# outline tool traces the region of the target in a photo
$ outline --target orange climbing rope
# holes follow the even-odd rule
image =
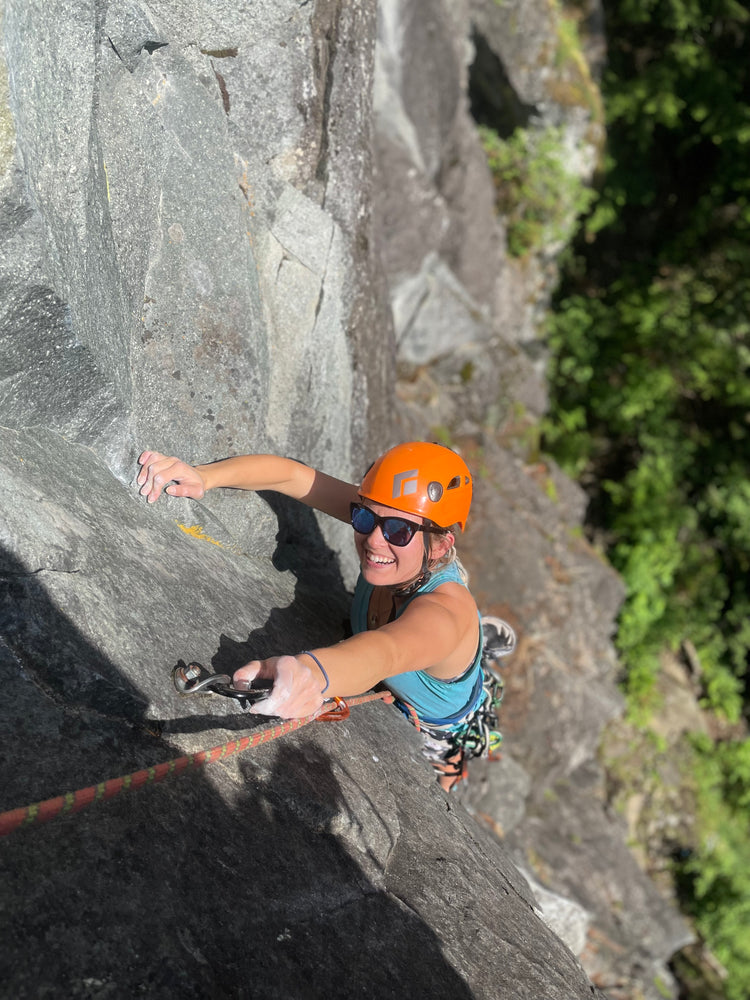
[[[351,707],[375,700],[394,701],[389,691],[378,691],[345,699],[335,698],[335,706],[323,713],[285,721],[254,731],[251,735],[138,771],[31,805],[0,813],[0,836],[5,836],[20,828],[48,821],[60,815],[77,812],[97,802],[110,799],[124,791],[137,789],[143,785],[157,783],[172,775],[178,775],[186,771],[242,752],[285,735],[314,721],[341,721],[349,717]]]

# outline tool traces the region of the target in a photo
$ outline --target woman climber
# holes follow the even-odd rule
[[[355,695],[381,682],[394,694],[397,704],[422,733],[425,754],[436,769],[441,786],[448,791],[465,773],[465,758],[489,752],[490,731],[501,683],[491,664],[516,646],[512,628],[500,619],[481,619],[454,549],[455,533],[463,531],[472,499],[472,478],[464,461],[449,448],[436,444],[408,443],[391,448],[373,464],[358,487],[292,460],[272,455],[239,456],[196,467],[149,450],[140,455],[139,491],[152,504],[165,492],[171,496],[201,499],[208,490],[220,487],[276,491],[352,525],[360,567],[351,613],[353,635],[330,647],[251,661],[234,673],[233,685],[247,688],[256,677],[274,682],[268,699],[254,705],[255,713],[291,718],[317,713],[326,697]]]

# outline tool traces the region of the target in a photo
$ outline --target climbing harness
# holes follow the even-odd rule
[[[503,701],[504,683],[502,679],[484,671],[482,687],[483,695],[479,706],[459,723],[434,724],[421,720],[412,705],[397,699],[395,703],[425,739],[425,754],[433,765],[444,765],[455,756],[460,755],[456,762],[456,774],[463,773],[466,758],[485,757],[492,759],[502,745],[502,735],[498,728],[498,712]]]
[[[469,758],[485,757],[492,760],[501,748],[503,739],[498,727],[499,723],[498,714],[503,701],[505,681],[498,669],[499,661],[515,652],[517,641],[515,631],[503,619],[482,615],[483,646],[482,663],[484,697],[480,705],[470,718],[456,732],[456,742]]]
[[[423,752],[434,768],[443,775],[461,780],[467,777],[468,760],[475,758],[497,759],[503,740],[498,717],[504,694],[504,680],[498,669],[498,661],[512,654],[516,647],[516,635],[511,626],[502,619],[489,616],[482,616],[483,647],[482,658],[482,697],[478,707],[459,722],[427,723],[419,718],[413,706],[396,699],[396,705],[422,735],[424,743]]]
[[[101,800],[108,800],[125,791],[135,789],[147,784],[157,783],[172,775],[177,775],[205,764],[220,760],[281,737],[314,721],[342,721],[349,717],[351,707],[377,700],[392,702],[394,697],[387,691],[375,691],[353,697],[332,699],[326,711],[297,719],[283,720],[276,724],[253,731],[251,735],[138,771],[31,805],[0,813],[0,836],[5,836],[20,828],[49,821],[63,814],[77,812]],[[184,678],[188,694],[197,692],[193,685],[204,678],[197,675]],[[199,690],[211,690],[211,685],[203,685]],[[218,687],[224,686],[224,681],[216,680]],[[225,675],[208,675],[217,678]]]

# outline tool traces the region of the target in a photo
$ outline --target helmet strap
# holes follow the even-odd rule
[[[421,570],[419,576],[411,583],[399,588],[393,590],[393,597],[408,597],[415,593],[430,579],[432,573],[429,567],[430,559],[430,545],[428,535],[425,531],[423,534],[424,544],[424,551]]]

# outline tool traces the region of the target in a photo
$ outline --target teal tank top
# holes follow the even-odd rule
[[[411,706],[422,721],[434,725],[447,725],[458,721],[478,707],[483,697],[481,660],[482,650],[481,616],[478,615],[478,645],[474,661],[459,677],[448,681],[436,678],[422,670],[404,672],[384,679],[384,683],[399,700]],[[367,616],[373,588],[360,574],[355,587],[351,611],[351,625],[354,635],[367,631]],[[432,592],[444,583],[453,582],[466,586],[455,564],[451,563],[431,576],[429,580],[412,595],[398,611],[396,617],[400,616],[411,601],[419,595]]]

